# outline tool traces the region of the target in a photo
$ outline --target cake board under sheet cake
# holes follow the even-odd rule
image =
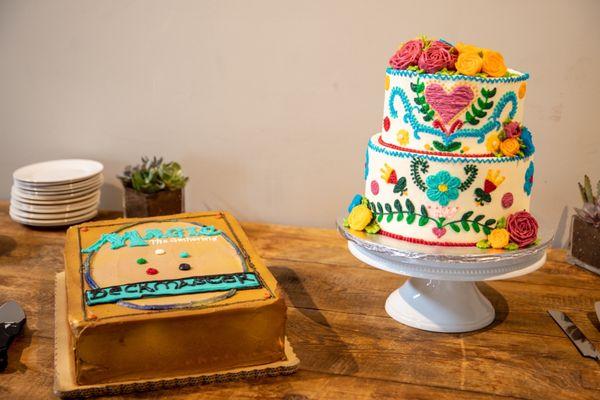
[[[142,219],[122,219],[85,224],[70,228],[67,234],[65,255],[66,317],[57,317],[57,334],[64,325],[66,329],[66,354],[74,368],[61,380],[82,387],[92,386],[129,387],[135,382],[169,382],[184,377],[186,382],[201,382],[224,373],[244,376],[265,368],[291,372],[297,364],[285,339],[286,306],[276,281],[254,251],[237,221],[227,213],[211,212]]]
[[[77,398],[120,394],[173,388],[192,385],[199,385],[239,380],[292,374],[298,369],[299,361],[286,338],[284,348],[285,356],[283,360],[259,366],[224,370],[217,373],[208,373],[160,379],[130,381],[106,384],[80,385],[75,381],[75,361],[71,349],[72,345],[69,335],[69,327],[66,321],[66,293],[64,273],[58,273],[56,283],[55,314],[55,338],[54,361],[55,366],[54,389],[55,394],[64,398]]]

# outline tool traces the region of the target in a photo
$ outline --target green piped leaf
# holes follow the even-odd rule
[[[409,214],[414,214],[415,210],[415,207],[413,203],[410,199],[406,199],[406,200],[405,204]]]
[[[416,218],[416,214],[409,214],[407,217],[406,221],[409,225],[413,223],[414,222]]]

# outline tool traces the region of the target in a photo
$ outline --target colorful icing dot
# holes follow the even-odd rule
[[[156,249],[154,253],[157,255],[163,255],[167,252],[163,249]]]
[[[159,271],[157,269],[153,268],[148,268],[146,271],[147,274],[150,275],[154,275],[158,274]]]
[[[504,209],[508,208],[512,206],[514,199],[513,194],[509,192],[508,192],[504,194],[501,200],[501,203]]]
[[[178,255],[182,258],[188,258],[190,257],[189,253],[184,251],[185,252],[182,252]]]
[[[371,192],[375,195],[377,195],[379,192],[379,185],[377,181],[373,180],[371,183]]]
[[[183,271],[186,271],[191,269],[191,268],[190,264],[186,263],[182,263],[179,265],[179,269]]]
[[[385,89],[386,91],[389,90],[390,84],[390,79],[389,75],[386,75],[385,80]]]
[[[384,130],[387,132],[390,128],[390,121],[389,117],[386,116],[384,119],[383,124]]]
[[[147,260],[144,258],[139,258],[136,260],[137,264],[138,264],[142,265],[147,263]]]
[[[518,95],[519,99],[523,99],[525,97],[526,91],[526,84],[524,81],[520,86],[519,90],[518,91]]]

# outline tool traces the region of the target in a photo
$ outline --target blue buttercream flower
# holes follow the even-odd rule
[[[524,156],[527,157],[531,155],[535,152],[535,147],[533,143],[532,136],[531,132],[526,128],[523,128],[522,132],[520,137],[525,147],[523,151]]]
[[[348,207],[348,212],[350,213],[354,207],[361,204],[363,198],[360,194],[356,194],[352,200]]]
[[[531,162],[528,167],[525,174],[525,180],[523,188],[527,195],[530,195],[532,190],[534,174],[534,164],[535,163]]]
[[[441,171],[434,175],[431,175],[426,178],[426,182],[428,187],[426,194],[430,200],[438,202],[443,206],[447,206],[449,202],[458,198],[459,194],[459,187],[461,183],[459,179],[451,175],[446,171]]]

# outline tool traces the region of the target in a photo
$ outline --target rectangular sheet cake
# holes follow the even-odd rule
[[[284,347],[285,339],[286,307],[276,281],[252,248],[240,225],[229,213],[210,212],[141,219],[122,219],[89,223],[69,228],[67,235],[65,256],[66,262],[67,312],[70,346],[75,362],[75,381],[81,385],[86,385],[173,377],[267,364],[285,359]]]

